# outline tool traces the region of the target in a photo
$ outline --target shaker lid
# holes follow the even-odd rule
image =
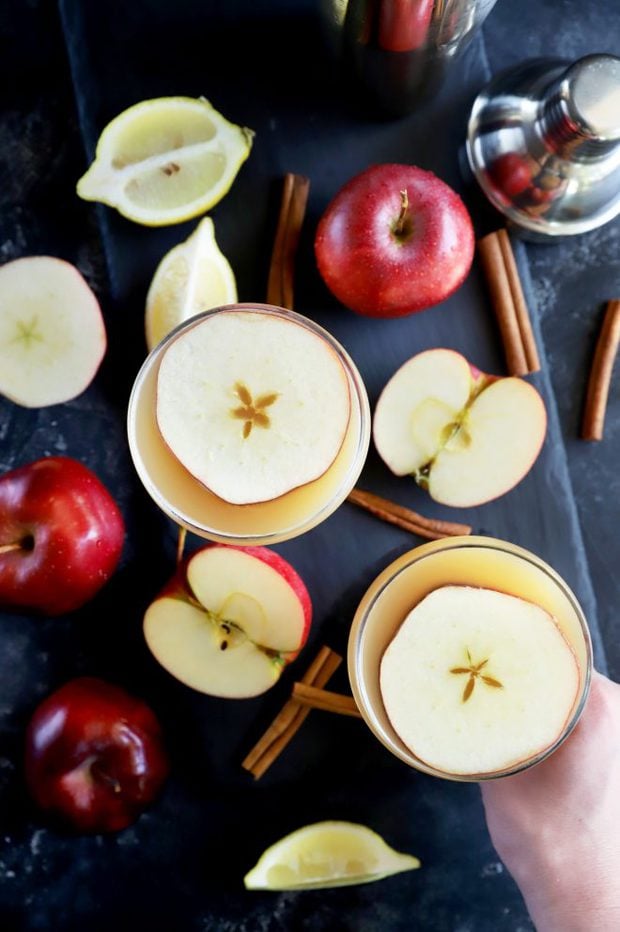
[[[571,114],[579,125],[582,132],[590,137],[611,141],[620,139],[620,60],[610,55],[598,54],[580,59],[567,70],[564,81]]]
[[[466,147],[470,168],[491,203],[515,225],[536,238],[584,233],[610,221],[620,213],[620,58],[605,54],[592,54],[573,62],[554,59],[538,59],[523,63],[497,76],[481,90],[473,105],[468,125]]]

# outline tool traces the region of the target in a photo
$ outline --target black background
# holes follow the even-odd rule
[[[570,59],[598,50],[620,54],[620,14],[601,2],[527,3],[527,9],[499,0],[482,33],[434,100],[403,120],[380,120],[347,92],[326,55],[314,4],[265,2],[88,3],[35,1],[0,6],[2,113],[0,124],[0,259],[47,252],[76,262],[102,301],[111,346],[96,380],[84,395],[65,405],[33,412],[0,400],[0,467],[4,470],[47,454],[66,453],[89,464],[116,494],[129,531],[120,570],[95,600],[70,618],[43,620],[4,614],[0,620],[0,928],[18,930],[129,929],[140,923],[153,929],[188,930],[518,930],[532,928],[518,892],[498,861],[486,834],[477,787],[451,784],[413,773],[388,755],[359,723],[314,713],[295,742],[257,785],[240,769],[239,762],[286,696],[287,688],[323,641],[343,651],[351,615],[366,586],[388,561],[418,542],[345,505],[319,529],[277,548],[303,573],[314,600],[315,619],[309,648],[277,687],[260,699],[231,703],[200,696],[171,680],[148,655],[140,633],[143,610],[172,569],[177,534],[139,486],[126,447],[124,420],[128,391],[144,354],[143,313],[146,290],[158,259],[192,230],[196,221],[156,231],[134,226],[105,208],[80,203],[74,192],[103,124],[127,105],[160,94],[204,94],[230,119],[256,129],[254,149],[226,198],[212,211],[219,243],[235,269],[241,300],[263,300],[282,173],[298,170],[311,178],[311,198],[299,254],[296,308],[327,326],[349,349],[361,369],[372,401],[400,361],[425,346],[452,345],[486,370],[502,372],[501,350],[476,267],[463,288],[442,307],[403,321],[366,321],[337,306],[320,283],[312,259],[312,233],[321,211],[342,182],[372,161],[404,161],[432,169],[462,191],[480,233],[498,222],[459,170],[459,152],[470,102],[490,73],[526,57],[552,53]],[[611,674],[620,677],[617,559],[619,401],[617,383],[612,388],[604,443],[591,446],[576,440],[587,371],[604,300],[620,293],[620,225],[616,222],[574,241],[519,249],[546,364],[535,381],[547,400],[551,426],[542,456],[525,482],[497,503],[459,513],[479,531],[519,542],[551,562],[575,589],[588,613],[602,666],[601,633]],[[115,836],[75,839],[53,833],[26,799],[20,770],[24,726],[40,698],[80,672],[104,676],[146,697],[163,721],[173,761],[173,774],[160,801],[131,828]],[[423,869],[368,886],[306,894],[248,894],[240,880],[266,845],[300,825],[329,817],[371,824],[394,846],[420,855]],[[418,490],[388,477],[371,450],[363,483],[429,514],[443,514]],[[335,688],[347,689],[344,670],[334,678]]]

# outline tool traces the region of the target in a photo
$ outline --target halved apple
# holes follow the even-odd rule
[[[399,738],[420,760],[448,774],[463,775],[488,774],[509,769],[540,754],[555,743],[567,724],[578,693],[580,676],[575,654],[551,615],[539,606],[503,592],[463,586],[444,586],[430,593],[410,611],[383,655],[380,671],[380,688],[386,712]]]
[[[25,407],[41,407],[65,402],[82,393],[94,378],[106,349],[106,333],[98,301],[79,271],[71,263],[49,256],[34,256],[14,260],[0,267],[0,392],[14,402]]]
[[[259,695],[271,687],[279,678],[285,665],[295,658],[307,639],[312,615],[310,596],[302,579],[288,562],[276,552],[264,547],[245,548],[223,545],[207,545],[184,561],[173,578],[147,609],[144,620],[144,633],[149,648],[162,666],[183,683],[203,693],[226,698],[243,698]]]
[[[176,338],[164,353],[158,375],[156,411],[159,430],[173,454],[189,472],[220,498],[236,505],[272,500],[323,475],[334,461],[343,443],[350,416],[349,381],[341,360],[323,337],[294,320],[251,311],[226,311],[203,320]]]
[[[373,422],[373,439],[379,455],[396,475],[410,474],[436,501],[450,506],[465,507],[481,504],[496,498],[513,488],[527,473],[537,458],[544,440],[547,420],[544,402],[536,389],[524,380],[513,377],[502,378],[483,374],[458,353],[444,348],[421,352],[402,365],[385,386],[376,405]]]

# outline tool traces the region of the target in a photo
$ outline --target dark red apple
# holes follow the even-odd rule
[[[131,824],[157,796],[169,772],[168,759],[163,744],[160,726],[153,712],[144,702],[117,686],[96,678],[82,677],[68,682],[40,704],[29,723],[26,740],[25,770],[28,786],[36,803],[52,817],[78,832],[96,833],[118,831]]]
[[[432,173],[411,165],[382,164],[372,166],[348,181],[329,204],[318,225],[315,237],[315,253],[319,271],[328,288],[347,307],[361,314],[379,317],[400,317],[431,306],[444,300],[460,286],[469,272],[473,258],[475,241],[471,218],[463,202],[454,190]]]
[[[120,559],[124,537],[124,522],[118,507],[109,492],[94,473],[80,462],[67,457],[48,457],[17,468],[0,476],[0,605],[11,608],[32,609],[52,616],[73,611],[92,598],[113,573]]]

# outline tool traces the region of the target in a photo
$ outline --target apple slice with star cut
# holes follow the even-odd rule
[[[554,619],[543,607],[500,591],[462,586],[444,586],[429,593],[407,616],[383,655],[380,670],[380,687],[385,710],[397,735],[415,755],[432,767],[449,774],[471,775],[501,772],[533,758],[550,748],[564,731],[575,704],[581,679],[575,655]]]
[[[144,621],[144,632],[148,646],[161,665],[184,684],[204,693],[225,698],[244,698],[261,694],[277,682],[286,664],[293,660],[307,639],[312,617],[311,600],[303,581],[290,564],[276,552],[263,547],[240,548],[224,545],[208,545],[190,557],[147,610]]]
[[[453,350],[436,349],[423,352],[410,359],[392,376],[379,397],[373,418],[373,437],[378,454],[396,475],[411,475],[437,501],[448,506],[467,507],[481,504],[505,494],[522,480],[536,460],[544,441],[547,420],[544,402],[536,389],[524,380],[513,377],[502,378],[483,374]]]
[[[335,459],[343,443],[350,416],[349,381],[341,360],[322,336],[298,322],[262,312],[225,310],[202,320],[175,338],[163,354],[158,375],[156,411],[158,426],[163,439],[181,464],[198,480],[220,498],[236,505],[272,500],[323,475]]]
[[[17,259],[0,267],[0,393],[19,405],[33,408],[62,403],[80,395],[94,378],[106,350],[106,334],[103,320],[97,299],[77,269],[69,263],[53,257],[37,256]]]

